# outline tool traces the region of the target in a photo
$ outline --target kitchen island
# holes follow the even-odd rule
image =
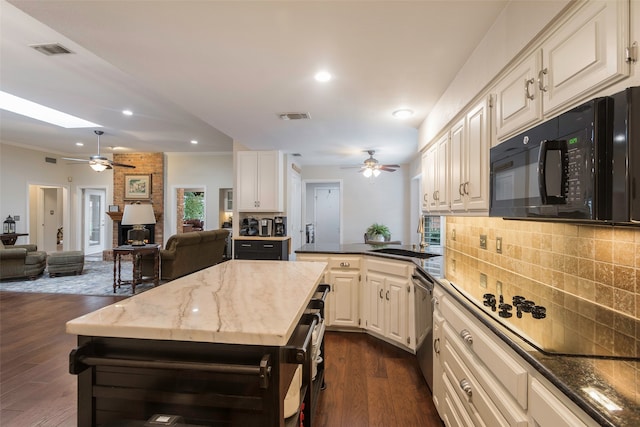
[[[303,366],[301,397],[307,402],[312,385],[309,357],[311,332],[320,319],[308,306],[314,297],[326,266],[320,263],[255,261],[232,260],[197,272],[68,322],[66,332],[78,335],[78,347],[70,354],[70,372],[78,375],[78,426],[99,426],[120,422],[143,421],[158,413],[182,416],[190,425],[284,426],[284,399],[298,364]],[[305,405],[305,418],[311,421],[311,405]]]

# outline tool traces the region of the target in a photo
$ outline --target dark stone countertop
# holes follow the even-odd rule
[[[640,426],[640,405],[625,396],[616,389],[615,385],[611,384],[599,375],[593,367],[595,358],[589,357],[550,355],[539,351],[510,330],[488,315],[459,290],[444,279],[444,255],[425,259],[412,258],[375,252],[375,250],[385,247],[412,250],[413,246],[401,245],[373,245],[357,244],[304,244],[296,253],[356,254],[411,261],[426,273],[437,279],[442,288],[464,306],[485,325],[572,401],[602,426],[613,427],[631,427]],[[623,408],[618,411],[610,411],[595,401],[583,390],[588,387],[593,387]],[[629,370],[629,365],[634,365],[633,372],[638,371],[638,360],[607,359],[613,370]],[[427,247],[426,252],[436,255],[443,252],[441,247]]]

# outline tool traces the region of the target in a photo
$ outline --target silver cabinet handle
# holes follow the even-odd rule
[[[440,339],[438,338],[436,338],[433,342],[433,347],[435,355],[440,353],[439,343]]]
[[[464,329],[460,332],[460,335],[464,341],[468,344],[473,344],[473,338],[471,334],[468,330]]]
[[[390,300],[389,296],[389,292],[387,289],[386,294],[386,300],[388,301]]]
[[[350,267],[350,263],[348,262],[341,262],[340,265],[340,267]]]
[[[424,202],[428,202],[428,195],[426,192],[423,196],[423,200]]]
[[[383,299],[383,289],[380,289],[379,294],[380,299]]]
[[[470,383],[466,379],[462,379],[459,384],[461,389],[465,392],[468,397],[471,398],[472,396],[472,388]]]
[[[547,87],[544,83],[544,75],[546,75],[548,71],[548,69],[547,68],[543,68],[538,74],[538,86],[541,92],[546,92],[548,88]]]
[[[469,183],[468,181],[464,183],[464,193],[465,195],[469,195],[468,186],[469,188]]]
[[[525,90],[526,98],[530,99],[528,100],[533,100],[534,98],[534,94],[531,93],[529,89],[530,85],[533,85],[535,82],[536,81],[532,78],[530,79],[525,80]]]
[[[462,182],[459,186],[459,195],[462,196],[464,195],[464,190],[463,192],[464,185]]]

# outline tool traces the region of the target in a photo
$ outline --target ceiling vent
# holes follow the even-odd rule
[[[45,44],[31,45],[29,46],[42,53],[49,56],[63,54],[69,54],[74,53],[65,47],[58,43],[51,43],[49,44]]]
[[[295,112],[291,112],[289,113],[278,113],[278,117],[282,120],[298,120],[309,119],[311,118],[309,113]]]

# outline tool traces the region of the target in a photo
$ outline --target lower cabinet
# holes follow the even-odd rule
[[[519,427],[532,426],[539,427],[554,426],[578,427],[597,426],[596,422],[545,379],[541,378],[539,373],[461,305],[438,286],[434,290],[434,370],[433,401],[440,416],[447,427],[458,426],[504,426]]]
[[[411,262],[390,260],[361,255],[317,254],[302,254],[296,256],[297,261],[319,261],[328,263],[325,281],[332,287],[326,306],[328,311],[327,325],[335,329],[362,329],[388,342],[413,352],[416,344],[415,311],[414,303],[415,293],[411,277],[415,267]]]
[[[263,260],[288,260],[289,244],[289,240],[258,240],[237,238],[233,240],[234,244],[234,259]]]
[[[409,299],[412,287],[410,279],[410,275],[413,269],[410,265],[400,262],[368,259],[364,260],[366,270],[364,288],[364,310],[365,328],[389,340],[394,341],[404,346],[410,346],[412,341],[409,335]]]

